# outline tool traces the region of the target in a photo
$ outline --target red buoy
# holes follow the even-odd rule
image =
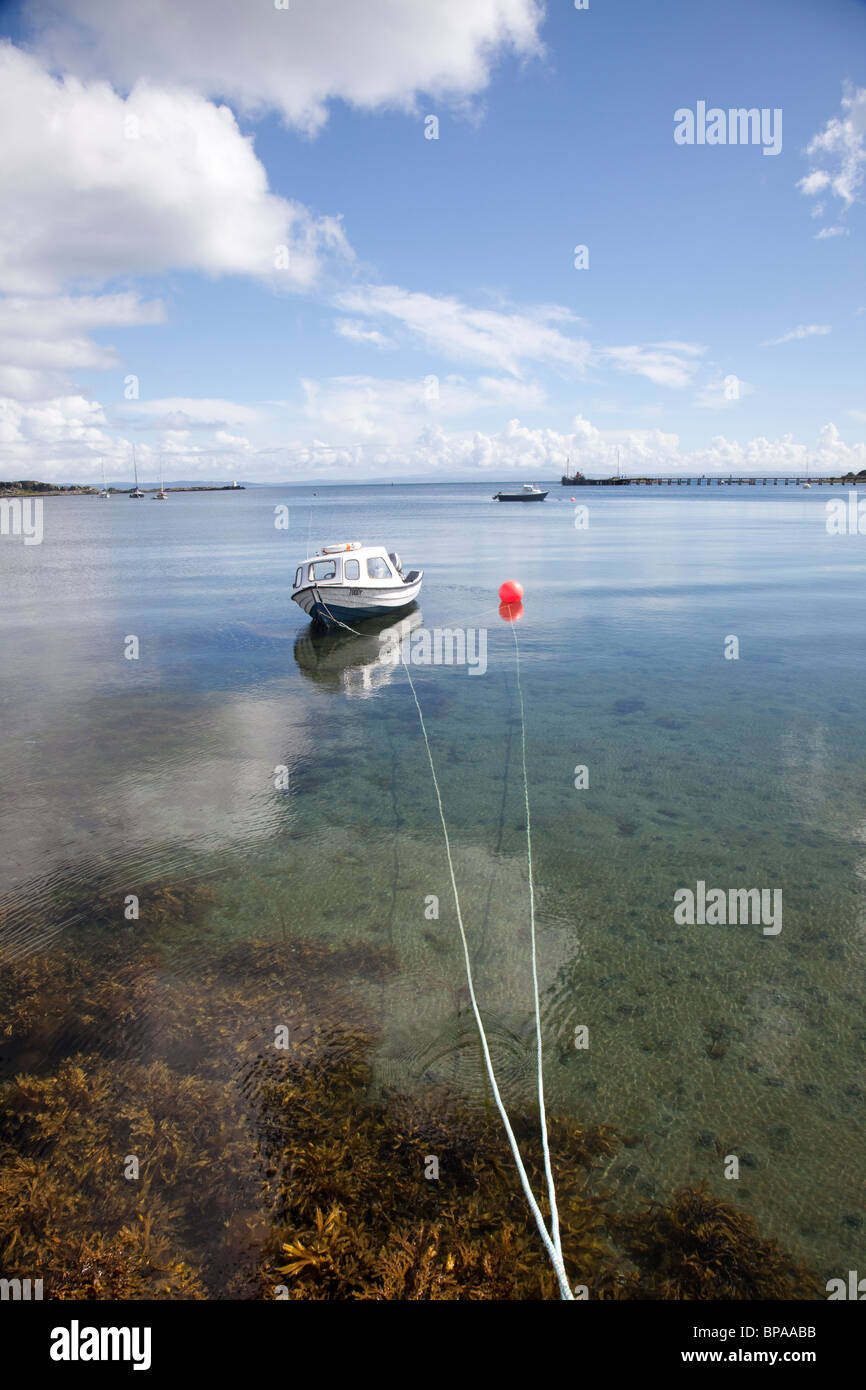
[[[499,589],[499,597],[503,604],[515,604],[520,602],[524,595],[524,591],[522,585],[517,581],[510,580],[502,583]]]

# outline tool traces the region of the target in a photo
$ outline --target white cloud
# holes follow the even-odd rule
[[[562,328],[578,322],[568,311],[556,306],[540,306],[524,311],[504,311],[468,306],[455,298],[408,291],[395,286],[365,286],[347,290],[336,297],[339,307],[370,320],[385,321],[428,350],[458,361],[476,364],[520,376],[528,362],[542,362],[582,374],[589,356],[589,345],[585,340],[567,335]]]
[[[831,325],[812,325],[798,325],[777,338],[764,341],[760,346],[769,346],[778,345],[792,341],[802,340],[814,336],[825,336],[831,333]]]
[[[312,438],[291,440],[274,419],[267,423],[268,443],[220,428],[207,437],[180,430],[164,434],[158,448],[144,443],[137,446],[140,477],[156,479],[160,451],[174,476],[258,480],[318,477],[346,478],[454,476],[556,478],[567,467],[600,476],[615,473],[619,455],[624,473],[659,475],[812,473],[837,475],[866,468],[866,442],[847,444],[834,424],[825,425],[815,442],[800,443],[790,435],[741,441],[715,435],[703,449],[683,450],[677,434],[655,429],[602,430],[579,414],[565,432],[546,427],[530,428],[514,417],[502,427],[487,430],[448,428],[442,413],[425,415],[417,395],[407,400],[409,382],[375,383],[379,394],[365,397],[363,380],[344,383],[345,398],[341,399],[339,382],[324,383],[308,396]],[[0,402],[0,435],[5,457],[19,465],[15,476],[97,481],[100,475],[98,458],[104,455],[109,476],[131,477],[128,441],[106,436],[100,405],[74,396],[30,408]],[[479,384],[454,381],[458,408],[461,391],[481,390]],[[342,442],[330,443],[318,436],[338,435]]]
[[[13,396],[20,401],[32,401],[70,394],[73,390],[73,373],[80,370],[102,370],[118,364],[119,358],[114,348],[98,344],[87,335],[89,331],[162,323],[165,317],[164,307],[159,301],[143,302],[136,293],[126,292],[97,296],[36,297],[15,295],[0,298],[0,394]]]
[[[394,346],[394,340],[386,335],[375,329],[365,327],[363,323],[357,320],[340,320],[335,324],[335,329],[338,334],[346,339],[367,345],[383,348]]]
[[[830,175],[824,171],[816,170],[799,180],[797,186],[805,195],[810,196],[828,187],[832,181]]]
[[[798,181],[797,186],[804,195],[812,197],[820,193],[830,193],[841,201],[845,210],[858,200],[863,184],[866,161],[866,87],[858,88],[848,85],[842,99],[842,114],[828,121],[820,132],[813,137],[806,148],[805,153],[815,167],[805,176]],[[818,233],[818,239],[844,234],[842,227],[827,228]]]
[[[142,423],[151,429],[171,431],[188,431],[194,428],[208,428],[229,424],[254,425],[261,417],[261,412],[255,408],[228,400],[200,398],[164,398],[144,401],[124,402],[123,414],[141,417]]]
[[[288,9],[277,10],[272,0],[254,4],[233,0],[150,0],[146,6],[108,3],[104,0],[36,0],[31,6],[39,49],[54,65],[109,79],[128,91],[141,77],[189,87],[215,98],[229,99],[248,114],[274,107],[288,123],[313,132],[327,120],[327,102],[338,98],[366,111],[390,107],[413,111],[420,92],[443,101],[463,102],[486,88],[494,62],[507,52],[525,56],[541,51],[537,33],[544,12],[536,0],[416,0],[291,0]]]
[[[620,456],[624,473],[670,476],[708,474],[842,473],[866,467],[866,443],[845,444],[834,425],[825,426],[814,444],[797,443],[790,434],[773,440],[761,437],[743,442],[716,435],[704,449],[683,451],[677,435],[656,430],[602,431],[579,415],[568,432],[545,428],[530,429],[514,418],[500,431],[449,431],[435,422],[420,430],[411,445],[386,443],[366,446],[296,446],[286,456],[297,476],[344,477],[349,469],[357,479],[384,474],[397,476],[478,475],[499,479],[515,476],[549,479],[557,477],[567,467],[596,477],[614,474]]]
[[[544,406],[547,397],[541,386],[508,378],[481,377],[471,382],[452,374],[442,378],[430,373],[426,378],[390,380],[363,376],[339,377],[322,382],[310,380],[303,381],[306,418],[314,428],[347,443],[411,444],[420,430],[442,421],[502,408],[538,409]]]
[[[241,453],[245,455],[250,455],[255,453],[254,447],[250,441],[244,437],[235,435],[223,430],[217,430],[214,435],[214,443],[221,452],[227,450],[233,453]]]
[[[849,235],[849,229],[839,225],[833,225],[819,229],[814,239],[826,239]]]
[[[699,360],[705,349],[699,345],[674,341],[666,341],[647,345],[633,345],[601,349],[599,354],[600,360],[611,360],[620,371],[644,376],[655,384],[673,388],[682,388],[689,385],[699,365]]]
[[[726,377],[717,377],[700,388],[694,400],[695,408],[718,410],[723,409],[735,409],[739,401],[754,391],[754,385],[731,374]]]
[[[104,281],[122,274],[189,268],[212,274],[249,274],[292,289],[314,284],[328,253],[350,254],[338,220],[314,217],[306,208],[270,193],[264,169],[228,107],[217,107],[195,93],[140,83],[124,101],[106,82],[83,83],[76,77],[54,78],[33,57],[4,42],[0,46],[0,182],[16,196],[4,199],[0,211],[0,290],[28,293],[53,293],[75,278]],[[285,269],[279,264],[278,246],[289,250]]]
[[[104,414],[100,405],[81,396],[67,396],[33,405],[28,405],[7,399],[0,399],[0,441],[8,450],[10,446],[53,446],[70,444],[85,445],[99,445],[109,441],[102,428],[106,423]],[[28,457],[38,456],[39,450],[27,448],[23,453]],[[20,456],[18,450],[12,448],[11,452],[16,457]]]

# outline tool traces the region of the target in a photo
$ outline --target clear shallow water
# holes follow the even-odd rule
[[[287,488],[173,496],[165,506],[76,498],[46,499],[43,545],[0,538],[3,741],[0,747],[0,929],[7,953],[51,952],[78,939],[82,893],[143,894],[148,884],[184,876],[207,883],[213,897],[202,921],[176,924],[176,971],[191,970],[216,942],[293,931],[324,940],[391,943],[400,965],[396,977],[366,988],[383,1031],[375,1068],[381,1086],[412,1087],[443,1078],[483,1105],[484,1077],[466,1001],[442,837],[417,715],[402,671],[381,666],[375,636],[316,639],[288,596],[296,561],[321,543],[352,538],[385,543],[426,573],[420,608],[425,626],[488,628],[487,673],[443,666],[413,669],[444,797],[478,990],[506,1097],[532,1094],[533,1064],[524,814],[513,632],[497,616],[499,582],[516,576],[527,590],[519,637],[525,699],[549,1102],[590,1121],[612,1121],[640,1142],[619,1154],[599,1184],[625,1198],[656,1196],[697,1179],[754,1212],[763,1228],[834,1275],[862,1265],[866,819],[861,708],[866,653],[862,617],[866,538],[827,536],[824,503],[842,489],[633,489],[574,494],[591,511],[589,529],[575,531],[567,488],[533,508],[492,504],[497,481],[478,486]],[[673,893],[701,878],[711,887],[782,887],[784,929],[770,938],[757,926],[676,926]],[[743,1156],[740,1181],[723,1180],[723,1156]],[[274,528],[274,506],[289,503],[289,532]],[[589,1051],[573,1048],[575,1025],[590,1027]],[[123,659],[126,635],[139,637],[140,660]],[[739,637],[740,660],[723,659],[727,635]],[[589,788],[573,788],[575,765],[589,766]],[[274,768],[289,767],[289,790],[274,789]],[[440,896],[439,920],[424,918],[428,895]]]

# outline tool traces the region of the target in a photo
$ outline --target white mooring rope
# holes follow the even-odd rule
[[[532,894],[531,849],[529,839],[532,948],[533,956],[533,983],[535,996],[539,1075],[539,1096],[546,1171],[551,1204],[551,1213],[554,1236],[548,1231],[536,1199],[532,1191],[511,1123],[500,1094],[494,1071],[486,1034],[476,999],[468,945],[464,927],[443,803],[423,715],[409,668],[403,656],[401,647],[401,658],[418,714],[435,791],[445,844],[452,890],[463,951],[470,1000],[481,1044],[488,1076],[497,1108],[503,1123],[525,1196],[556,1275],[563,1300],[575,1301],[567,1278],[561,1250],[555,1194],[549,1156],[541,1079],[541,1056],[540,1011],[535,954],[534,901]],[[528,783],[526,783],[527,829],[529,834],[528,807]],[[526,774],[524,728],[524,776]],[[523,713],[521,693],[521,718]]]

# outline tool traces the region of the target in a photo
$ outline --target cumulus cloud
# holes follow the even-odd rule
[[[776,338],[764,341],[760,346],[772,346],[794,341],[799,341],[814,336],[825,336],[831,333],[831,325],[799,325]]]
[[[175,476],[267,481],[292,477],[342,478],[463,476],[556,478],[567,468],[598,476],[614,474],[621,458],[623,473],[669,476],[794,473],[841,474],[866,468],[866,443],[847,443],[834,423],[824,426],[816,441],[800,442],[791,435],[742,441],[717,434],[703,449],[684,450],[677,434],[656,429],[602,429],[580,414],[567,430],[527,426],[514,416],[497,429],[459,428],[460,407],[486,387],[456,378],[448,385],[454,422],[428,408],[418,384],[345,379],[307,385],[305,424],[314,438],[292,437],[277,415],[257,425],[254,437],[218,426],[204,433],[181,429],[164,432],[158,444],[143,442],[136,447],[141,477],[158,476],[157,454],[163,452]],[[15,476],[97,481],[100,455],[105,457],[110,476],[130,477],[128,441],[107,436],[100,405],[74,396],[28,408],[0,401],[0,439],[6,456],[21,465]],[[505,379],[507,387],[520,390],[521,384]]]
[[[104,413],[100,405],[81,396],[68,396],[30,405],[7,399],[0,399],[0,442],[9,451],[11,446],[101,445],[109,440],[102,427],[106,424]],[[19,451],[29,457],[39,456],[39,447],[27,448]],[[18,456],[18,451],[12,448],[13,455]]]
[[[192,268],[206,273],[252,275],[295,290],[315,283],[326,254],[350,254],[340,223],[269,192],[266,172],[228,107],[214,105],[194,92],[141,83],[124,100],[105,81],[82,82],[77,76],[54,77],[33,57],[6,43],[0,44],[0,181],[16,193],[0,206],[0,290],[24,293],[55,293],[72,280],[91,279],[102,283],[121,274]]]
[[[528,56],[540,51],[538,32],[544,10],[536,0],[436,0],[435,4],[390,0],[293,0],[279,11],[271,0],[255,5],[236,0],[151,0],[145,5],[110,4],[103,0],[36,0],[31,9],[39,49],[55,67],[70,67],[83,74],[106,77],[127,91],[142,78],[186,86],[211,97],[231,100],[240,110],[253,115],[270,108],[279,111],[286,122],[312,132],[325,123],[328,103],[337,98],[365,111],[390,107],[414,111],[419,93],[460,103],[485,89],[495,62],[506,53]]]
[[[613,475],[620,457],[624,473],[670,476],[722,475],[732,472],[752,475],[800,472],[839,474],[866,467],[866,443],[846,444],[834,425],[826,425],[814,443],[799,443],[790,435],[739,441],[716,435],[707,447],[692,451],[682,450],[678,435],[657,430],[603,431],[579,415],[569,431],[527,427],[515,418],[497,432],[447,430],[438,422],[421,429],[411,444],[339,445],[298,445],[286,451],[285,458],[297,476],[344,477],[350,468],[356,478],[386,474],[413,476],[527,476],[551,480],[567,467],[594,476]]]
[[[590,353],[589,343],[563,331],[578,322],[568,311],[557,306],[540,306],[530,310],[499,310],[469,306],[454,297],[407,291],[399,287],[366,285],[343,291],[337,298],[338,307],[367,320],[383,321],[404,334],[406,341],[456,361],[470,363],[521,376],[528,363],[546,363],[580,374],[585,369]]]

